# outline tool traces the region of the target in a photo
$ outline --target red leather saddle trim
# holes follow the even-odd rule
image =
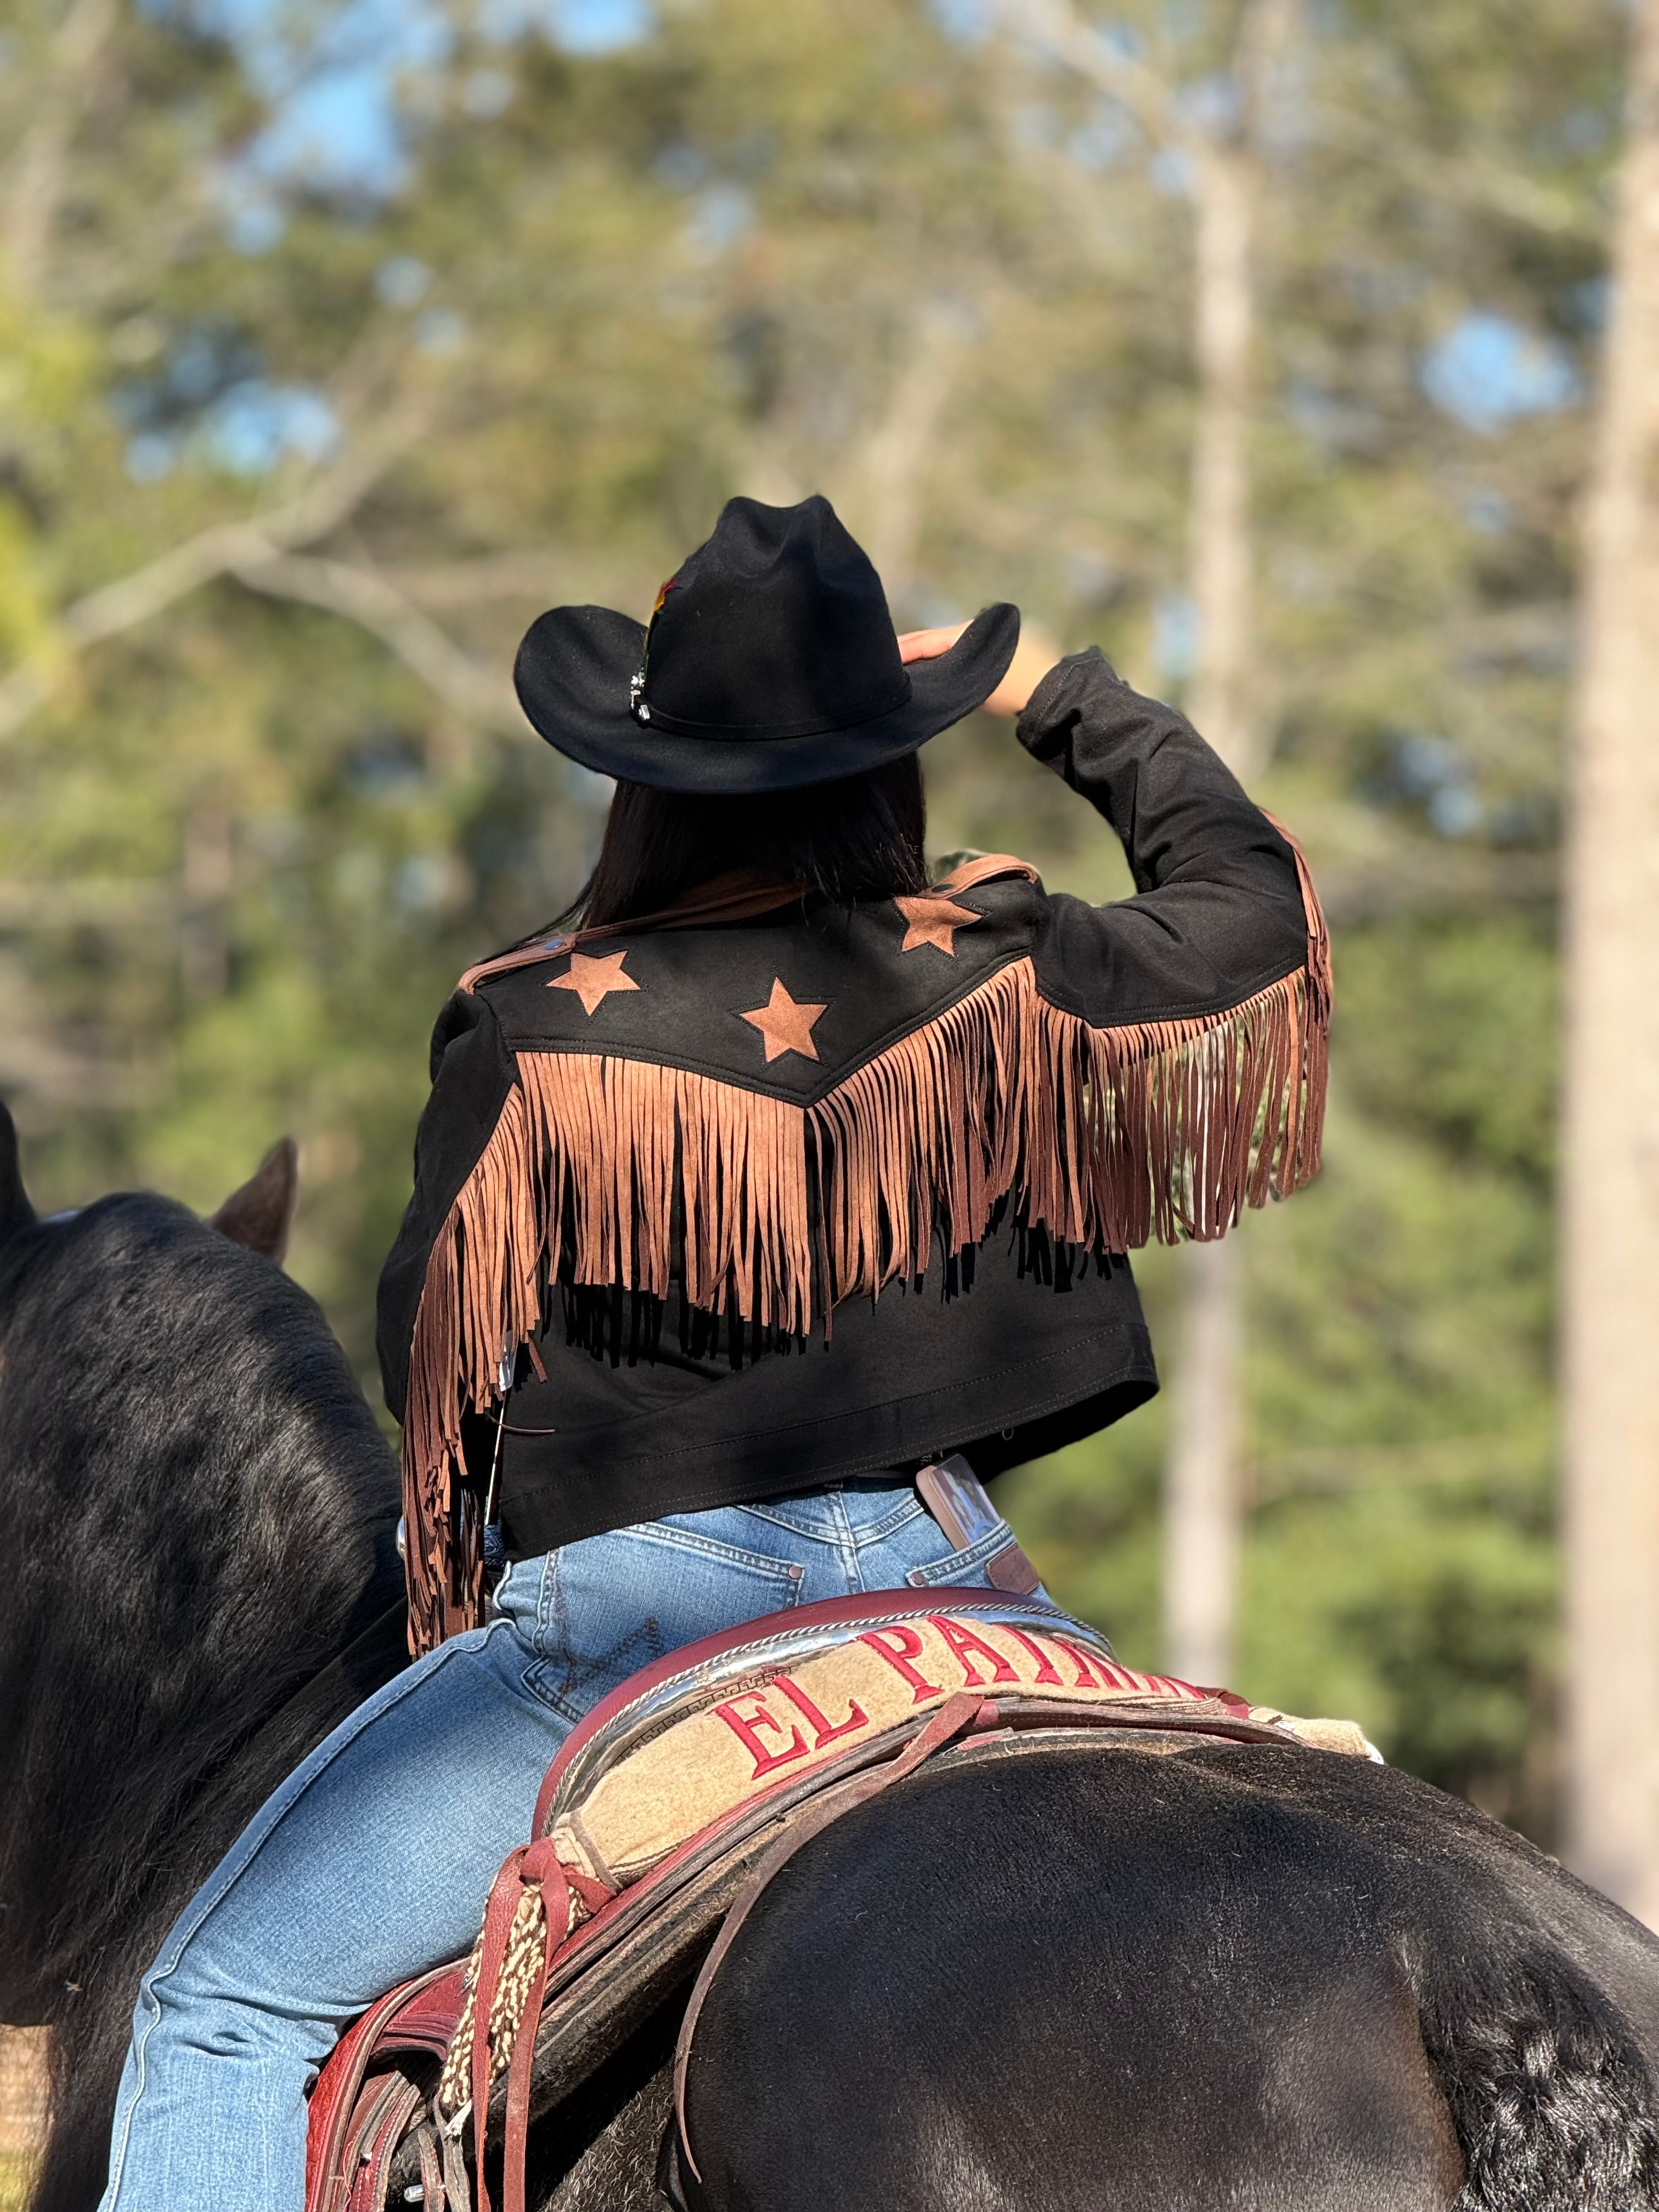
[[[924,1591],[890,1590],[816,1602],[767,1614],[679,1648],[631,1675],[592,1709],[568,1737],[547,1771],[538,1797],[532,1834],[541,1835],[561,1783],[574,1758],[616,1716],[662,1681],[744,1645],[778,1633],[888,1618],[896,1611],[915,1611],[925,1601],[926,1609],[953,1613],[1006,1608],[1008,1595],[994,1590],[934,1586]]]
[[[337,2177],[345,2142],[359,2132],[367,2116],[360,2110],[360,2090],[369,2058],[384,2049],[418,2047],[443,2053],[464,2003],[461,1984],[465,1962],[443,1966],[388,1991],[344,2033],[322,2069],[309,2097],[306,2197],[309,2212],[336,2212],[347,2194],[343,2184],[334,2192],[328,2185]],[[416,2033],[404,2032],[404,2016],[416,2025]],[[447,2015],[449,2025],[446,2031],[440,2023]]]
[[[464,1961],[457,1961],[433,1976],[423,1977],[404,1986],[412,1994],[387,2024],[380,2047],[399,2050],[420,2050],[441,2057],[447,2052],[465,2005]]]
[[[422,2100],[419,2088],[401,2074],[375,2076],[363,2089],[358,2106],[368,2107],[360,2119],[355,2112],[351,2133],[362,2144],[358,2162],[345,2196],[346,2212],[383,2212],[392,2160]]]
[[[464,1960],[458,1960],[402,1984],[382,1996],[345,2033],[321,2070],[309,2100],[307,2182],[307,2212],[344,2212],[357,2161],[342,2172],[349,2147],[362,2144],[380,2085],[364,2079],[372,2062],[402,2049],[444,2055],[465,2008]],[[782,1628],[834,1625],[890,1613],[896,1593],[889,1592],[786,1609],[679,1649],[630,1677],[598,1705],[567,1740],[542,1785],[532,1834],[540,1833],[562,1773],[574,1753],[644,1691],[673,1674]],[[755,1800],[684,1843],[574,1931],[560,1954],[561,1981],[580,1970],[587,1953],[604,1949],[613,1924],[625,1912],[630,1919],[650,1909],[651,1899],[728,1827],[758,1808]],[[928,1591],[928,1604],[947,1604],[952,1612],[1005,1603],[998,1593],[949,1589]]]

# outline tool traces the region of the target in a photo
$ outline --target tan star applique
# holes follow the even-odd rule
[[[742,1012],[740,1018],[756,1028],[763,1037],[768,1064],[787,1052],[794,1052],[815,1062],[820,1058],[811,1035],[817,1020],[825,1012],[828,1004],[796,1004],[780,979],[775,978],[767,1006]]]
[[[642,988],[623,970],[627,949],[604,957],[572,952],[568,972],[552,980],[547,988],[574,991],[579,997],[586,1014],[591,1018],[608,994],[616,992],[634,992]]]
[[[954,958],[953,932],[978,921],[984,917],[952,902],[945,896],[936,894],[896,897],[895,902],[908,926],[900,950],[902,954],[925,945],[933,945]]]

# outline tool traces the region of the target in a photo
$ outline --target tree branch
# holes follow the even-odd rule
[[[902,603],[913,580],[922,524],[922,481],[937,441],[940,422],[957,378],[971,326],[967,311],[945,299],[922,301],[914,318],[908,352],[896,377],[884,414],[866,441],[862,465],[868,523],[865,540],[891,601]]]
[[[524,725],[511,684],[488,673],[426,616],[383,578],[361,567],[330,559],[283,553],[271,547],[233,563],[231,571],[248,587],[269,595],[304,602],[346,617],[380,638],[436,696],[467,720],[517,731]]]
[[[1552,235],[1598,244],[1605,242],[1607,218],[1600,211],[1586,208],[1572,194],[1492,161],[1438,154],[1414,137],[1409,143],[1407,158],[1402,158],[1399,138],[1382,126],[1349,110],[1326,106],[1310,119],[1310,136],[1331,149],[1357,154],[1389,170],[1401,182],[1425,195],[1498,215],[1521,226]]]
[[[1152,69],[1110,45],[1078,15],[1070,0],[1000,0],[1000,15],[1006,31],[1032,42],[1133,112],[1150,137],[1161,146],[1178,146],[1198,158],[1206,158],[1212,148],[1205,133],[1183,113],[1171,89]]]
[[[118,927],[174,920],[179,903],[179,886],[173,878],[56,876],[0,878],[0,928],[35,930],[46,927]]]
[[[1399,137],[1351,110],[1325,106],[1307,120],[1312,137],[1332,149],[1356,153],[1426,194],[1486,211],[1550,235],[1599,242],[1605,235],[1605,219],[1570,193],[1496,161],[1437,154],[1413,137],[1403,154]],[[1213,155],[1213,139],[1184,114],[1174,91],[1150,68],[1109,45],[1079,15],[1071,0],[999,0],[1004,29],[1028,40],[1131,110],[1149,136],[1161,145],[1177,145],[1200,162]],[[1282,48],[1288,29],[1289,5],[1273,5],[1249,10],[1238,58],[1246,107],[1259,109],[1273,52]]]
[[[53,644],[74,653],[140,625],[198,588],[228,573],[236,573],[330,534],[355,511],[378,480],[426,432],[430,410],[424,399],[402,410],[297,496],[262,517],[214,525],[127,576],[82,596],[61,612]],[[53,670],[51,656],[44,655],[17,666],[0,682],[0,738],[8,735],[50,696]]]
[[[424,607],[489,605],[504,602],[539,600],[549,604],[574,586],[566,574],[569,556],[565,549],[550,547],[520,549],[450,562],[397,568],[383,572],[392,586],[410,600]]]
[[[1259,0],[1245,9],[1240,22],[1233,71],[1240,91],[1239,139],[1259,152],[1277,72],[1298,26],[1299,0]]]

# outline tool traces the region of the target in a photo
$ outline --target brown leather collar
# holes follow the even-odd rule
[[[741,869],[726,872],[690,889],[681,900],[663,909],[595,927],[553,933],[468,968],[456,988],[471,992],[482,979],[566,953],[589,941],[659,930],[687,928],[744,920],[808,899],[811,894],[805,886],[770,878],[757,870]],[[1030,864],[1008,854],[979,854],[930,889],[931,895],[947,896],[994,878],[1019,875],[1035,882],[1038,873]]]
[[[809,894],[802,885],[768,878],[755,870],[730,871],[690,890],[683,899],[665,909],[601,926],[569,932],[557,932],[467,969],[456,988],[470,992],[483,976],[502,973],[562,954],[592,940],[663,929],[684,928],[742,920],[804,900]]]

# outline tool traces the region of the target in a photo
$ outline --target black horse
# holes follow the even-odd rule
[[[710,2212],[1103,2207],[1124,2212],[1634,2212],[1659,2204],[1659,1940],[1507,1831],[1406,1775],[1328,1754],[1230,1746],[1160,1757],[1079,1744],[985,1767],[951,1756],[818,1835],[789,1863],[751,1914],[710,1990],[688,2075],[687,2132]],[[63,1221],[36,1222],[21,1193],[9,1122],[0,1117],[0,1530],[13,1601],[0,1617],[0,1692],[9,1719],[0,1756],[0,2010],[54,2025],[56,2108],[36,2212],[88,2212],[100,2187],[109,2114],[137,1978],[179,1906],[263,1795],[398,1659],[393,1466],[320,1313],[260,1252],[278,1249],[292,1195],[292,1158],[278,1155],[211,1225],[155,1196],[115,1196]],[[648,2212],[667,2108],[671,2018],[649,2023],[535,2135],[532,2200],[549,2212]]]
[[[87,2212],[103,2190],[112,2107],[139,1978],[179,1910],[270,1790],[404,1655],[395,1461],[319,1309],[279,1267],[296,1187],[293,1146],[282,1145],[210,1224],[154,1194],[115,1194],[71,1215],[38,1221],[23,1192],[11,1119],[0,1106],[0,1552],[7,1582],[0,1633],[0,2020],[52,2027],[52,2123],[33,2198],[37,2212]]]

